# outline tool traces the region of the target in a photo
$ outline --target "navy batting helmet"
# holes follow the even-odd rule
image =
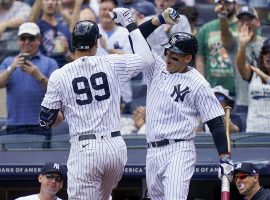
[[[167,50],[169,50],[175,53],[190,55],[196,56],[198,49],[198,43],[196,38],[192,35],[188,33],[182,32],[176,32],[178,33],[174,33],[170,38],[168,43],[161,45],[165,47],[165,52],[164,50],[165,57],[167,53]]]
[[[93,47],[97,40],[97,39],[101,37],[101,34],[99,34],[99,30],[98,25],[94,22],[90,20],[82,20],[84,21],[79,21],[75,26],[72,33],[72,44],[73,48],[81,50],[85,50],[90,49]]]

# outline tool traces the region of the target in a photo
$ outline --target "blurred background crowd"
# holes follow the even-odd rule
[[[98,23],[102,37],[99,41],[98,55],[132,53],[128,37],[128,31],[124,28],[116,25],[107,14],[117,7],[125,7],[130,8],[138,25],[163,11],[169,7],[175,8],[182,16],[179,24],[173,26],[165,25],[160,26],[147,40],[152,49],[162,56],[164,52],[162,44],[166,43],[171,35],[176,32],[185,32],[192,33],[199,41],[199,51],[195,60],[191,63],[209,82],[217,98],[223,107],[230,106],[232,110],[230,122],[230,130],[232,134],[258,133],[270,133],[270,39],[270,0],[151,0],[23,0],[0,0],[0,120],[1,136],[8,136],[12,140],[19,139],[18,135],[27,135],[31,134],[49,141],[54,137],[64,138],[59,133],[66,134],[68,139],[68,128],[65,123],[59,127],[47,132],[39,128],[37,122],[41,102],[46,90],[48,78],[53,71],[74,60],[71,37],[71,33],[76,22],[80,20],[91,20]],[[122,116],[122,134],[145,134],[145,114],[146,86],[140,73],[122,88],[121,108]],[[208,128],[203,124],[198,124],[197,132],[208,134]],[[42,148],[51,148],[50,142],[44,142]]]

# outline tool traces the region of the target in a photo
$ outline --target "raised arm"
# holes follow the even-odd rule
[[[252,35],[253,34],[249,32],[248,27],[247,25],[243,25],[240,29],[239,34],[239,46],[238,48],[236,62],[239,72],[243,78],[243,79],[248,80],[249,80],[251,73],[252,72],[250,67],[249,66],[246,62],[246,51],[245,51],[247,43],[251,40]]]
[[[217,12],[220,19],[220,24],[221,38],[222,44],[228,51],[233,45],[233,36],[231,30],[230,32],[229,21],[230,19],[226,16],[228,16],[228,12],[227,10],[223,8],[223,6],[219,4],[219,5],[216,6],[215,11],[216,12]],[[233,19],[230,20],[234,20],[234,17]]]
[[[144,66],[150,66],[155,63],[149,46],[146,41],[142,35],[135,22],[129,9],[123,8],[115,8],[110,14],[110,15],[113,19],[115,23],[120,24],[128,29],[132,43],[133,49],[135,54],[139,55],[143,58]]]
[[[40,13],[42,12],[42,0],[36,0],[32,7],[29,17],[29,22],[34,22],[36,23],[40,17]]]

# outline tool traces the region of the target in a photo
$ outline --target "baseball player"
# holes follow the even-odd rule
[[[120,91],[121,85],[140,72],[144,66],[149,66],[153,64],[153,58],[149,47],[136,25],[129,10],[119,8],[121,12],[118,13],[119,22],[125,25],[130,33],[130,36],[133,41],[133,47],[135,54],[95,56],[97,49],[97,41],[101,37],[98,26],[95,22],[86,20],[78,22],[75,26],[72,35],[73,46],[75,49],[76,60],[55,71],[49,79],[47,91],[42,103],[39,121],[41,127],[48,128],[53,125],[60,109],[69,125],[71,148],[67,164],[68,172],[68,193],[69,199],[76,200],[107,200],[121,178],[127,159],[127,150],[126,145],[120,133]]]
[[[145,68],[143,72],[147,85],[146,122],[147,149],[146,166],[146,178],[149,195],[152,200],[186,200],[188,193],[190,180],[194,172],[196,160],[196,154],[194,142],[195,134],[194,130],[197,126],[199,122],[198,117],[209,126],[211,132],[220,157],[219,179],[222,175],[226,175],[232,181],[234,167],[228,151],[226,136],[223,119],[224,111],[211,89],[210,85],[195,68],[190,67],[189,63],[197,53],[198,47],[197,39],[189,33],[179,32],[172,35],[167,43],[163,45],[165,48],[164,54],[167,58],[166,63],[153,51],[155,62],[151,67]],[[162,20],[158,20],[160,15],[144,23],[140,27],[142,34],[146,37],[157,28]],[[176,16],[175,20],[178,21]]]

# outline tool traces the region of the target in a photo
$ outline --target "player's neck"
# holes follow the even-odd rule
[[[88,56],[95,56],[96,53],[92,50],[94,49],[90,49],[86,51],[77,51],[76,49],[75,54],[75,59],[77,59],[81,57]]]

